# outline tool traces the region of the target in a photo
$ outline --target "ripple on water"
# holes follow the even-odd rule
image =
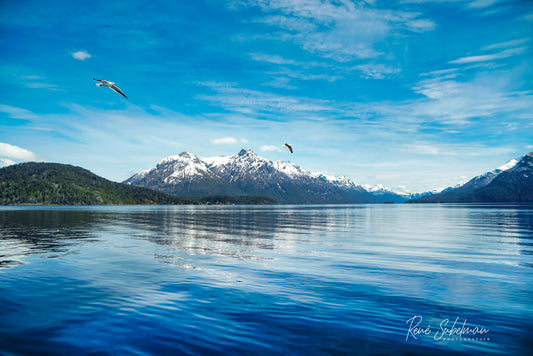
[[[8,353],[74,354],[95,353],[118,354],[387,354],[524,354],[533,348],[527,337],[532,326],[533,206],[460,205],[372,206],[183,207],[0,208],[0,303],[3,315],[0,322],[0,348]],[[490,341],[460,338],[436,341],[433,337],[445,319],[489,329]],[[418,314],[431,329],[430,334],[406,340],[408,320]]]

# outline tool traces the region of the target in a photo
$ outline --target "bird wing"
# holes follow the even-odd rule
[[[112,85],[111,87],[110,85],[110,88],[124,97],[127,98],[127,97],[116,85]]]
[[[100,80],[93,78],[94,81],[102,82],[104,80]]]
[[[290,153],[293,153],[293,150],[291,145],[287,143],[283,144],[289,149]]]

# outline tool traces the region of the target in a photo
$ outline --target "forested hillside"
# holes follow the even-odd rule
[[[227,197],[223,196],[207,197],[179,197],[145,188],[113,182],[98,176],[85,169],[69,165],[54,163],[43,163],[29,162],[5,167],[0,169],[0,205],[20,205],[29,204],[52,205],[85,205],[138,204],[158,204],[162,205],[173,204],[277,204],[273,200],[261,197]]]

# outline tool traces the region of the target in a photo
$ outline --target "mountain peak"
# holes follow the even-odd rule
[[[189,152],[184,151],[177,155],[174,155],[166,157],[159,161],[158,164],[159,165],[175,161],[194,160],[198,160],[197,156]]]
[[[480,202],[529,202],[533,201],[533,151],[524,156],[518,161],[514,159],[501,166],[494,170],[473,178],[464,184],[454,188],[449,188],[437,194],[424,196],[411,202],[431,203]]]
[[[311,172],[291,162],[271,161],[258,155],[249,149],[243,148],[236,154],[229,156],[221,156],[201,159],[190,153],[184,152],[176,156],[167,157],[156,167],[145,173],[135,175],[126,181],[132,184],[156,189],[178,195],[211,195],[215,194],[236,195],[263,195],[271,198],[281,203],[302,204],[317,203],[372,203],[384,200],[368,192],[345,177],[335,177],[316,172]],[[405,201],[402,197],[396,196],[397,200]]]
[[[501,171],[505,171],[510,169],[514,167],[518,162],[518,160],[514,159],[512,159],[508,161],[508,162],[501,166],[496,169],[497,170]]]
[[[258,156],[252,150],[243,148],[238,154],[238,156]]]

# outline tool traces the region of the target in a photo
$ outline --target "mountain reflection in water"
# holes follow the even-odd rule
[[[0,349],[7,354],[300,354],[304,355],[345,354],[527,354],[532,348],[529,331],[532,327],[533,205],[434,205],[256,206],[232,206],[0,207],[0,304],[3,308],[0,323]],[[464,335],[438,339],[441,325],[450,325],[488,329],[487,335]],[[427,334],[410,333],[408,320],[417,317]]]

